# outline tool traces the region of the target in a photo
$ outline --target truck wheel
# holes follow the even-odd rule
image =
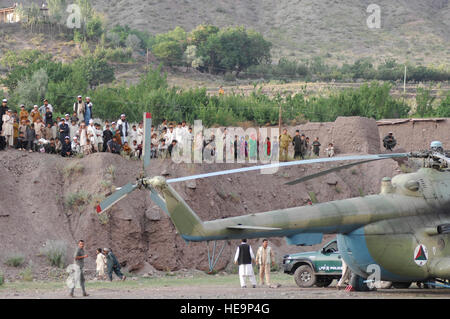
[[[352,272],[350,280],[350,284],[355,290],[356,291],[365,292],[370,291],[374,288],[371,289],[364,281],[366,280],[364,278]]]
[[[301,288],[305,288],[312,287],[316,282],[316,277],[312,268],[308,265],[303,265],[299,267],[298,267],[295,272],[294,274],[294,278],[297,285]]]
[[[412,282],[392,282],[392,284],[393,288],[398,289],[408,289],[410,287],[411,283]]]
[[[333,279],[326,276],[317,276],[316,285],[318,287],[327,287],[332,283]]]

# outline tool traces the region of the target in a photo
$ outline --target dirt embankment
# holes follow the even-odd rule
[[[150,199],[147,191],[137,190],[118,203],[105,215],[97,215],[94,208],[100,200],[115,188],[133,181],[141,172],[141,162],[106,153],[97,153],[82,159],[66,159],[52,155],[14,151],[0,152],[0,179],[2,186],[0,193],[0,269],[10,281],[18,277],[23,268],[8,267],[3,263],[10,254],[19,253],[25,256],[27,262],[32,261],[35,278],[46,278],[50,269],[46,260],[39,252],[47,240],[62,240],[67,243],[68,253],[67,262],[70,262],[77,240],[85,239],[89,256],[87,260],[87,269],[95,269],[95,248],[110,246],[127,269],[148,272],[154,268],[164,271],[187,268],[208,269],[206,243],[185,243],[177,233],[169,218]],[[327,168],[324,164],[285,168],[273,175],[261,175],[257,172],[199,180],[193,189],[182,182],[173,186],[198,215],[203,221],[304,205],[313,195],[321,202],[379,193],[381,178],[400,173],[397,163],[391,159],[359,166],[294,186],[285,186],[284,182]],[[379,151],[380,141],[376,121],[357,118],[340,118],[334,123],[311,123],[299,127],[311,137],[318,135],[323,142],[330,138],[335,144],[340,153],[375,153]],[[171,177],[176,177],[234,168],[238,164],[176,164],[153,159],[148,175],[160,175],[163,170],[167,170]],[[284,238],[273,238],[270,243],[274,246],[278,262],[286,253],[319,248],[287,246]],[[228,242],[222,257],[217,265],[217,269],[230,268],[237,241]],[[260,243],[260,240],[251,240],[254,251]]]
[[[442,142],[445,149],[450,149],[450,118],[438,118],[434,119],[398,119],[377,121],[380,134],[380,141],[382,146],[382,139],[390,132],[392,132],[397,141],[397,147],[409,151],[415,151],[429,149],[431,142],[437,140]]]

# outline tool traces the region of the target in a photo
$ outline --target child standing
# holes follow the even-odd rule
[[[106,257],[103,253],[103,250],[100,248],[98,248],[96,254],[97,252],[96,265],[96,274],[98,279],[102,280],[106,280],[106,272],[105,274],[106,268],[106,264],[107,262]]]

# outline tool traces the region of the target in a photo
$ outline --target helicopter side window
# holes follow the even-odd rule
[[[338,252],[337,243],[338,242],[334,241],[327,246],[323,248],[323,252],[326,253],[331,253]]]

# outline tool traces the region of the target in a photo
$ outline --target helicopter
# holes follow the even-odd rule
[[[412,282],[423,282],[430,280],[450,279],[450,159],[439,141],[432,142],[430,150],[418,152],[347,156],[296,161],[254,166],[171,179],[160,176],[145,176],[145,169],[150,165],[150,130],[152,118],[150,112],[144,114],[143,172],[135,183],[128,183],[101,202],[97,208],[97,213],[103,213],[120,200],[136,189],[146,189],[150,191],[150,197],[171,219],[179,235],[187,242],[214,242],[213,254],[208,253],[210,268],[214,266],[224,247],[216,257],[216,241],[247,238],[286,237],[287,243],[294,245],[314,245],[322,242],[323,234],[337,234],[337,242],[342,258],[353,273],[351,283],[356,292],[370,290],[368,283],[376,270],[377,280],[395,282],[397,286],[409,287]],[[336,171],[369,162],[396,158],[414,158],[422,161],[422,167],[417,171],[383,178],[379,194],[321,203],[310,206],[295,207],[208,221],[202,221],[170,184],[211,177],[281,167],[340,161],[356,161],[297,179],[286,184],[292,185]]]

